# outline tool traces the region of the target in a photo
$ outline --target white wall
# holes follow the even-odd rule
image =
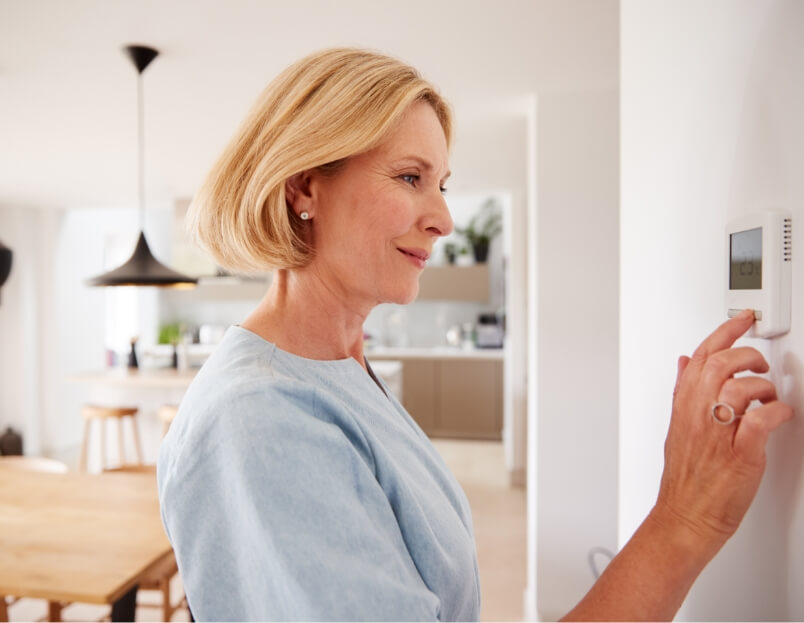
[[[10,426],[23,435],[24,452],[34,454],[41,452],[41,426],[42,398],[40,390],[42,374],[41,366],[45,355],[45,342],[40,330],[43,310],[38,303],[50,283],[39,278],[47,261],[47,253],[52,244],[48,234],[52,220],[58,220],[56,213],[43,213],[29,209],[0,207],[0,239],[13,251],[12,270],[8,280],[2,290],[0,304],[0,428]]]
[[[26,454],[54,454],[62,456],[65,450],[74,450],[81,442],[82,428],[79,413],[80,404],[87,399],[86,388],[68,381],[70,375],[101,369],[105,366],[105,310],[107,290],[85,286],[84,280],[114,266],[104,265],[106,237],[130,238],[131,250],[136,239],[137,216],[134,210],[46,210],[0,207],[0,234],[4,243],[14,251],[12,274],[3,289],[0,305],[0,426],[13,426],[23,433]],[[154,291],[145,290],[137,292],[136,303],[140,309],[137,331],[152,333],[157,311]],[[164,258],[165,239],[157,233],[164,228],[165,211],[149,210],[147,228],[149,240],[158,257]]]
[[[526,478],[527,442],[527,289],[525,284],[529,283],[526,260],[528,242],[527,237],[528,132],[527,127],[529,98],[518,98],[496,109],[476,111],[472,114],[459,113],[456,122],[456,139],[451,160],[451,169],[454,173],[449,187],[457,193],[485,192],[491,189],[505,190],[510,199],[510,220],[506,234],[510,233],[510,239],[506,241],[507,261],[506,289],[505,294],[507,337],[505,347],[505,369],[503,441],[506,463],[511,483],[524,486]]]
[[[619,163],[618,94],[616,90],[597,91],[539,94],[536,121],[536,197],[533,230],[536,234],[535,278],[531,281],[537,306],[531,316],[537,365],[532,367],[536,404],[530,409],[528,427],[535,427],[536,454],[527,481],[535,484],[535,499],[531,500],[530,534],[537,540],[528,547],[532,557],[536,552],[535,577],[529,577],[529,595],[532,600],[534,585],[539,617],[552,620],[568,612],[595,581],[586,558],[592,547],[616,548],[617,512],[618,324]]]
[[[798,414],[769,445],[767,473],[757,498],[739,531],[697,581],[678,617],[693,620],[800,620],[804,618],[804,424],[804,325],[804,283],[800,272],[804,238],[804,3],[797,0],[670,2],[623,0],[621,8],[621,116],[622,122],[621,305],[620,543],[629,537],[655,500],[662,464],[662,446],[668,423],[677,356],[688,353],[724,318],[725,224],[728,219],[758,208],[781,206],[793,211],[795,244],[793,299],[793,325],[790,334],[774,341],[743,340],[765,352],[772,366],[770,377]]]

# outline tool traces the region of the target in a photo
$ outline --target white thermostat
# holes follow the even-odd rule
[[[728,316],[733,317],[745,309],[754,309],[756,320],[747,336],[772,338],[789,331],[791,322],[792,256],[792,219],[789,212],[769,210],[746,215],[730,222],[727,226],[727,289],[726,304]]]

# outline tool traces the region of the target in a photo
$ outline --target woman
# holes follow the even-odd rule
[[[451,115],[446,102],[412,68],[382,55],[355,49],[333,49],[313,54],[287,69],[269,86],[198,194],[191,213],[196,236],[221,265],[234,269],[277,270],[267,296],[241,325],[231,328],[188,391],[160,454],[158,478],[164,523],[175,550],[191,610],[199,620],[305,619],[310,620],[477,620],[480,597],[470,511],[462,491],[424,435],[363,357],[362,325],[371,308],[382,302],[409,303],[418,293],[418,279],[436,239],[452,232],[452,222],[442,195],[448,174]],[[750,312],[721,325],[690,358],[681,358],[660,496],[648,518],[569,618],[671,619],[696,576],[737,527],[759,485],[767,434],[792,415],[769,381],[756,377],[732,378],[739,371],[765,372],[768,365],[755,349],[729,347],[751,325]],[[718,423],[728,403],[741,415],[755,398],[765,404],[725,427]]]

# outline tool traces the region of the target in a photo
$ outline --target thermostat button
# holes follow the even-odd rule
[[[728,309],[728,317],[731,318],[735,317],[740,314],[744,310],[738,309]],[[762,320],[762,310],[754,310],[754,314],[755,320],[760,321]]]

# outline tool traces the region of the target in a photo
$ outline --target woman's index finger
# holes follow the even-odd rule
[[[693,354],[693,359],[704,359],[713,354],[731,347],[737,339],[743,335],[751,326],[755,320],[754,314],[753,310],[747,309],[742,311],[736,316],[728,320],[723,323],[701,343]]]

